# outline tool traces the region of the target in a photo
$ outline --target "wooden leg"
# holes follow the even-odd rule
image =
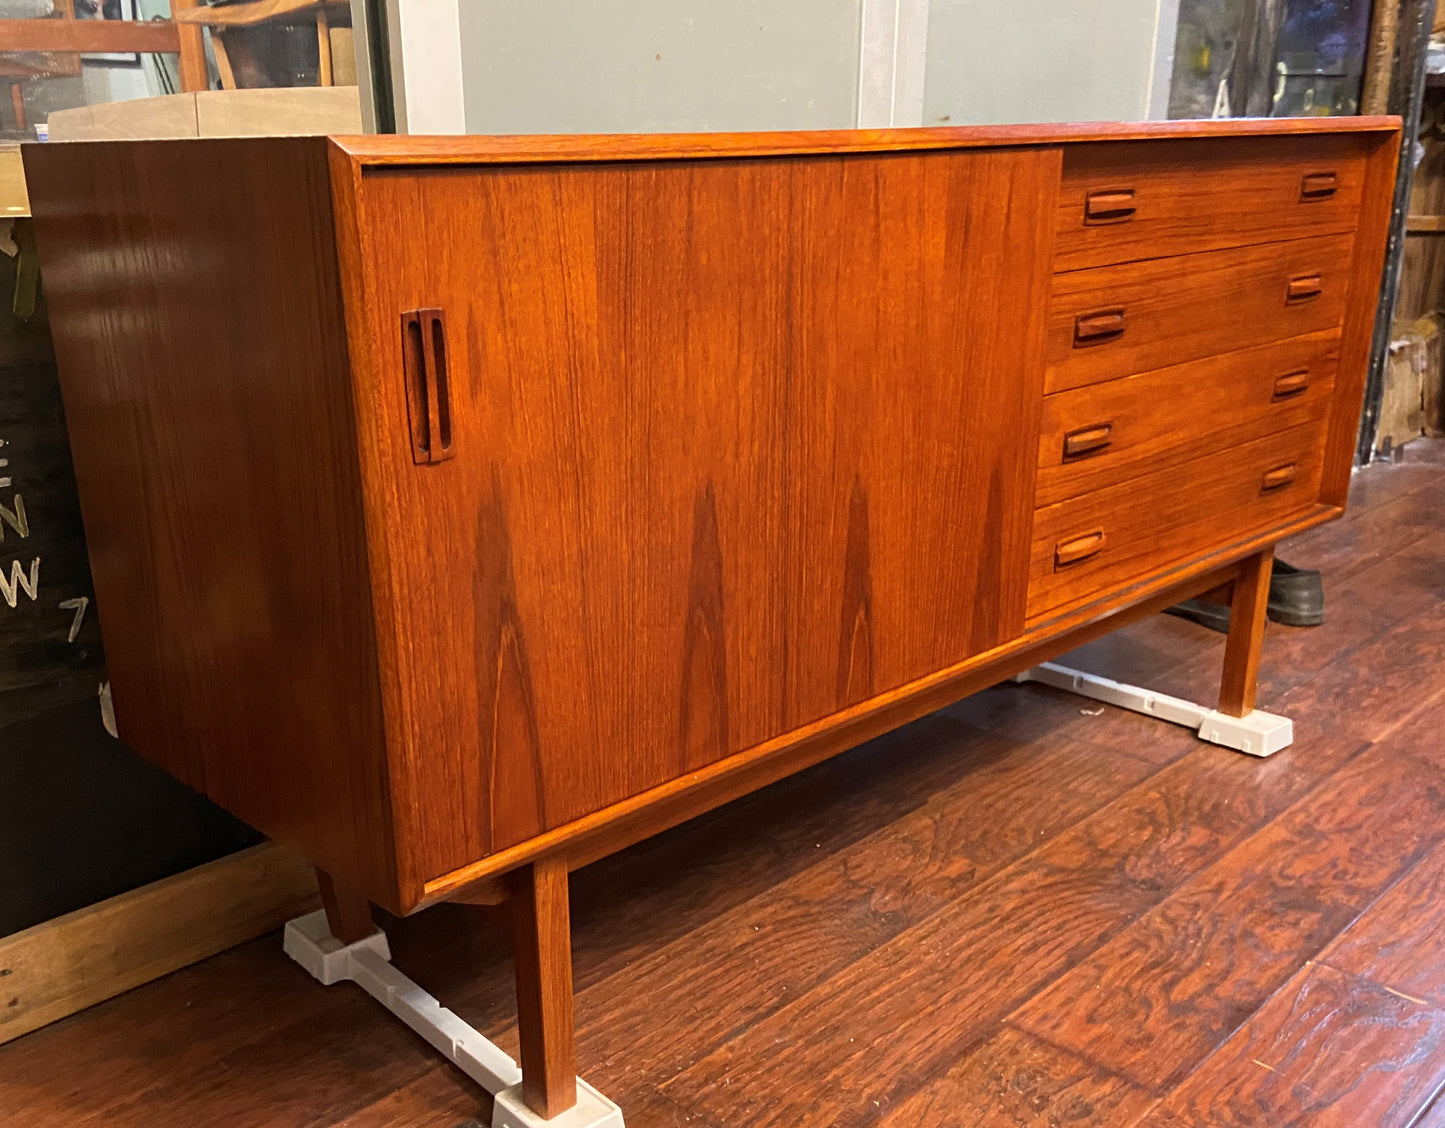
[[[316,874],[329,927],[333,936],[344,944],[350,944],[370,936],[375,930],[370,903],[354,890],[336,884],[328,873],[317,868]]]
[[[546,1118],[554,1117],[576,1104],[576,1068],[567,866],[564,858],[547,858],[525,867],[515,875],[512,908],[518,1015],[524,1100],[531,1109]]]
[[[214,55],[217,65],[222,90],[237,90],[237,85],[224,34],[219,28],[211,28],[211,41]]]
[[[12,82],[10,89],[13,113],[18,133],[24,133],[28,131],[28,122],[24,104],[22,87],[19,82]]]
[[[318,42],[318,85],[324,87],[333,86],[333,67],[329,20],[324,4],[316,10],[316,23]]]
[[[182,92],[203,91],[209,89],[209,77],[204,48],[204,33],[201,24],[183,23],[177,26],[179,41],[179,75]],[[171,0],[171,11],[196,8],[200,0]]]
[[[1219,711],[1232,716],[1243,716],[1254,710],[1258,670],[1261,654],[1273,561],[1273,547],[1244,560],[1233,586],[1230,627],[1226,645]]]

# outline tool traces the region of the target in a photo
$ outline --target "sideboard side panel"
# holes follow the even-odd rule
[[[1398,130],[1375,137],[1368,156],[1352,262],[1349,298],[1341,345],[1341,356],[1329,426],[1321,490],[1324,503],[1343,508],[1348,494],[1374,334],[1398,164],[1399,136]]]
[[[55,143],[27,147],[26,161],[83,513],[120,734],[137,752],[271,836],[299,846],[312,861],[389,908],[398,906],[350,377],[324,138],[236,140]]]
[[[385,493],[398,671],[408,728],[404,841],[422,843],[415,860],[430,878],[951,665],[1022,630],[1042,381],[1042,342],[1061,158],[1054,149],[365,172],[358,199],[375,357],[366,398],[383,433],[367,471]],[[443,310],[453,446],[451,459],[418,465],[409,434],[400,320],[407,309]]]

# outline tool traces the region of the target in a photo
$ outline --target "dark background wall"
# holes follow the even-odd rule
[[[105,731],[97,694],[106,672],[43,293],[29,318],[16,317],[11,308],[18,275],[15,257],[0,253],[0,467],[0,937],[260,841],[257,833],[141,760]]]

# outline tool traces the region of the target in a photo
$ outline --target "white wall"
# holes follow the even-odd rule
[[[860,0],[459,0],[466,129],[482,133],[595,132],[852,128],[855,124],[859,65]]]
[[[1067,121],[1143,120],[1149,116],[1160,0],[930,0],[923,125]],[[1169,44],[1173,43],[1173,25],[1164,28]],[[1175,7],[1165,0],[1166,23]]]
[[[154,75],[153,67],[149,63],[149,57],[144,57],[147,63],[141,68],[112,68],[89,65],[82,65],[82,76],[87,106],[150,97],[163,93]]]
[[[388,0],[394,70],[401,81],[400,125],[415,132],[537,133],[850,128],[854,126],[1144,119],[1167,92],[1178,0]],[[436,50],[439,35],[449,50]]]

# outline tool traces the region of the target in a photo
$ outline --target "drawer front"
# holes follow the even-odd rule
[[[1029,621],[1127,586],[1154,573],[1306,512],[1318,501],[1324,438],[1323,424],[1306,425],[1037,510],[1035,518],[1028,611]]]
[[[1045,397],[1037,484],[1038,505],[1050,504],[1135,477],[1324,418],[1329,411],[1339,356],[1340,332],[1332,330],[1058,393]]]
[[[1090,269],[1054,276],[1048,322],[1046,392],[1057,392],[1304,334],[1338,328],[1342,323],[1350,276],[1353,235],[1345,234]]]
[[[1066,148],[1057,226],[1055,269],[1061,271],[1273,241],[1352,231],[1361,201],[1365,168],[1365,143],[1357,137],[1299,137],[1077,145]]]

